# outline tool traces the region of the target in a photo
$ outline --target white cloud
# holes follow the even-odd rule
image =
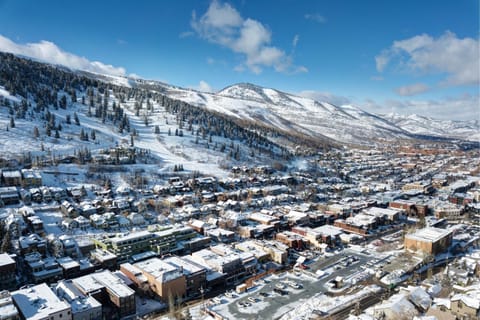
[[[319,23],[323,24],[327,22],[327,19],[323,16],[318,13],[314,13],[312,14],[305,14],[304,17],[305,19],[313,21]]]
[[[296,34],[293,39],[292,42],[292,46],[295,48],[297,45],[299,40],[299,36],[300,35]]]
[[[479,84],[480,80],[479,70],[480,68],[479,50],[480,44],[478,39],[470,38],[459,38],[453,33],[448,31],[436,39],[426,34],[418,35],[411,38],[394,42],[390,48],[383,50],[380,54],[375,57],[378,72],[383,72],[389,64],[397,66],[400,70],[416,74],[445,74],[446,78],[441,81],[440,85],[452,86],[465,85],[474,85]]]
[[[215,91],[206,81],[202,80],[201,80],[198,85],[194,86],[190,86],[190,88],[199,91],[204,92],[208,92],[210,93]]]
[[[7,38],[1,35],[0,36],[0,51],[8,52],[25,56],[53,64],[62,65],[74,69],[82,70],[97,73],[119,76],[123,76],[127,73],[124,67],[116,67],[96,61],[91,61],[85,58],[64,51],[52,42],[46,41],[43,40],[37,43],[18,44]]]
[[[182,32],[179,34],[179,38],[184,39],[182,38],[187,38],[193,36],[194,36],[194,32],[190,31],[184,31],[186,32]]]
[[[284,51],[274,46],[270,46],[272,34],[270,30],[259,21],[249,18],[246,19],[242,18],[238,11],[229,4],[213,0],[205,14],[203,14],[199,19],[194,11],[192,14],[191,26],[198,36],[211,42],[227,48],[245,57],[244,62],[239,66],[235,67],[235,70],[243,70],[246,68],[255,73],[261,73],[263,67],[273,67],[276,71],[283,72],[295,72],[299,67],[293,65],[291,57],[287,55]],[[302,70],[307,70],[304,66]]]
[[[425,92],[429,90],[430,88],[429,86],[423,83],[415,83],[415,84],[404,86],[399,87],[395,89],[396,93],[402,96],[411,96]]]
[[[349,98],[342,96],[336,95],[329,92],[325,92],[310,90],[305,90],[298,93],[301,96],[315,100],[319,102],[327,102],[337,106],[348,105],[346,104],[351,104],[352,102]]]

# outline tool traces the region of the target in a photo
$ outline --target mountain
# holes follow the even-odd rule
[[[393,113],[390,114],[382,115],[383,118],[388,120],[398,126],[414,134],[427,135],[442,137],[448,137],[458,139],[476,141],[480,141],[480,121],[478,120],[463,121],[443,120],[438,120],[414,114],[410,115],[401,115]]]
[[[412,117],[394,117],[369,113],[356,106],[350,105],[336,106],[327,102],[320,102],[311,99],[248,83],[239,83],[225,88],[216,93],[208,93],[161,84],[162,92],[173,98],[181,100],[193,105],[215,111],[229,116],[235,119],[247,120],[294,134],[316,139],[344,144],[367,145],[378,143],[388,143],[398,139],[410,140],[415,139],[452,139],[479,140],[479,122],[449,121],[436,120],[424,117],[414,122]]]
[[[202,92],[152,80],[95,74],[41,63],[7,54],[0,53],[0,97],[0,129],[7,127],[13,116],[18,126],[4,133],[11,141],[0,146],[7,153],[16,150],[15,141],[21,141],[25,151],[38,151],[40,142],[43,150],[67,153],[82,147],[97,149],[120,144],[126,144],[135,136],[135,145],[149,150],[168,163],[189,163],[192,168],[200,161],[207,167],[211,161],[226,167],[232,162],[258,162],[289,158],[292,153],[307,153],[347,144],[368,146],[394,143],[398,141],[465,139],[479,141],[479,121],[441,121],[419,116],[379,115],[367,112],[354,105],[339,106],[248,83],[241,83],[229,86],[215,93]],[[99,138],[95,141],[77,141],[82,131],[90,133],[94,130]],[[78,114],[81,125],[66,124],[67,115],[73,117],[74,111]],[[53,138],[53,134],[44,137],[45,128],[59,132],[59,138]],[[40,139],[32,136],[33,126],[40,129]],[[160,133],[153,133],[157,126]]]

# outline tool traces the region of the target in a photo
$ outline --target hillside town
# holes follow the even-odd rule
[[[462,150],[450,144],[433,143],[391,147],[375,150],[343,148],[304,158],[291,165],[234,166],[226,178],[184,170],[179,163],[171,172],[156,170],[154,165],[145,165],[148,155],[140,149],[125,146],[92,154],[81,159],[78,153],[52,163],[25,164],[14,159],[2,158],[0,174],[0,231],[2,238],[0,249],[0,319],[12,319],[240,319],[477,319],[480,315],[480,158],[478,150]]]

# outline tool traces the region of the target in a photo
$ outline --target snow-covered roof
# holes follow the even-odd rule
[[[417,241],[431,242],[435,242],[451,234],[451,230],[447,230],[438,228],[430,227],[429,227],[422,229],[418,230],[414,233],[406,235],[406,238],[418,240]]]
[[[178,278],[183,276],[183,273],[181,269],[158,258],[152,258],[147,260],[136,263],[133,265],[141,270],[151,275],[157,279],[160,283],[164,283],[172,281]]]
[[[10,265],[11,264],[15,264],[15,261],[11,258],[9,254],[5,253],[1,253],[3,254],[0,254],[0,266]]]
[[[480,309],[480,293],[479,291],[476,295],[470,293],[464,294],[460,294],[454,295],[451,299],[452,303],[454,301],[460,301],[462,302],[469,307],[475,309]]]
[[[204,271],[206,270],[205,268],[191,261],[187,260],[182,257],[180,257],[173,256],[165,259],[164,261],[172,265],[177,268],[182,269],[184,274],[192,274]]]
[[[50,318],[50,315],[71,309],[67,303],[59,299],[49,287],[44,283],[41,284],[12,292],[12,297],[25,319],[32,320],[38,320]]]
[[[117,276],[108,270],[104,270],[104,271],[93,274],[92,277],[104,286],[113,294],[120,298],[125,297],[133,296],[135,292],[130,288]]]
[[[312,229],[316,232],[320,233],[320,234],[329,236],[334,237],[341,235],[343,232],[344,231],[340,228],[330,225],[325,225]]]

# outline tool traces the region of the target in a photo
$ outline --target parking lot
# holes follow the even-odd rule
[[[210,308],[215,312],[229,319],[275,319],[317,294],[328,290],[327,283],[338,276],[347,278],[364,270],[360,267],[365,264],[374,257],[352,251],[347,250],[334,257],[319,257],[316,261],[307,264],[308,269],[291,272],[287,272],[277,275],[271,275],[258,282],[245,293],[221,295]],[[315,274],[321,274],[325,274],[319,278]]]

